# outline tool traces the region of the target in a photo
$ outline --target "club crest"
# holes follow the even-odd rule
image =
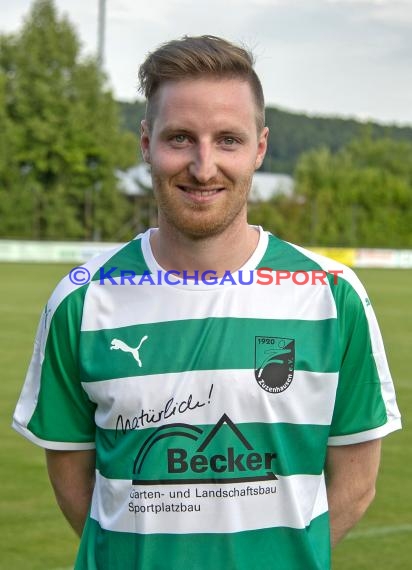
[[[288,388],[293,380],[295,357],[295,339],[285,338],[261,336],[255,336],[255,377],[257,382],[261,388],[270,393],[278,393],[282,392]]]

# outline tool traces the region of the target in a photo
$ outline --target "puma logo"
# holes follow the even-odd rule
[[[137,362],[140,367],[142,367],[142,363],[139,356],[139,351],[143,343],[148,339],[148,335],[144,335],[140,341],[139,345],[135,348],[129,347],[126,343],[121,340],[117,339],[112,339],[110,350],[122,350],[120,351],[131,353],[133,357]]]

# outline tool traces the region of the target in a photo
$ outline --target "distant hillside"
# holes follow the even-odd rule
[[[303,152],[320,147],[328,147],[333,153],[362,133],[366,128],[370,131],[373,138],[391,138],[397,140],[406,140],[412,142],[412,127],[401,127],[371,123],[366,124],[352,119],[346,119],[335,117],[323,117],[311,116],[284,111],[277,108],[269,107],[266,110],[266,123],[270,129],[270,135],[268,152],[262,168],[265,172],[293,173],[295,165],[299,157]],[[142,100],[133,103],[125,102],[119,102],[123,127],[139,135],[140,127],[140,122],[144,116],[145,104]]]

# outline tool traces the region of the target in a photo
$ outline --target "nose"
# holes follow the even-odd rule
[[[208,142],[199,142],[189,166],[189,173],[200,183],[206,183],[215,177],[217,173],[216,157],[212,145]]]

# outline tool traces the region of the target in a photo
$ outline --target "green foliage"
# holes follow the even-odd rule
[[[387,126],[371,123],[366,125],[356,120],[333,117],[312,117],[302,114],[291,113],[274,108],[266,108],[266,123],[270,130],[269,139],[269,149],[263,167],[265,171],[293,173],[301,154],[313,149],[327,148],[333,153],[337,152],[348,144],[354,139],[361,137],[366,130],[374,138],[390,138],[394,140],[412,142],[412,128],[406,127]]]
[[[306,244],[332,246],[385,247],[412,248],[412,143],[387,139],[374,139],[369,131],[365,133],[334,154],[327,148],[309,151],[301,156],[295,172],[295,196],[291,198],[278,197],[265,206],[259,205],[252,207],[250,220],[258,224],[263,214],[268,221],[266,227],[289,241]]]
[[[119,102],[122,120],[122,125],[124,129],[136,134],[140,133],[140,122],[144,119],[146,106],[145,102],[140,100],[136,100],[135,102]]]
[[[412,209],[412,144],[385,139],[376,140],[366,135],[349,144],[346,148],[333,155],[320,151],[314,151],[302,157],[296,171],[296,191],[304,197],[307,205],[302,223],[311,228],[310,241],[322,245],[361,245],[371,247],[410,247],[412,243],[412,228],[410,224]]]
[[[106,78],[99,69],[95,60],[80,60],[80,46],[75,31],[66,18],[58,16],[52,0],[36,0],[20,32],[14,36],[0,36],[0,224],[3,236],[14,237],[89,239],[94,237],[110,239],[124,221],[127,209],[127,199],[117,191],[115,173],[116,169],[131,166],[135,161],[137,139],[121,130],[118,106],[105,86]]]
[[[303,237],[305,234],[302,224],[302,220],[304,204],[297,199],[279,195],[266,202],[252,203],[248,204],[248,220],[250,224],[259,225],[281,238],[298,243],[306,243]],[[293,240],[291,237],[299,236],[300,240]]]

